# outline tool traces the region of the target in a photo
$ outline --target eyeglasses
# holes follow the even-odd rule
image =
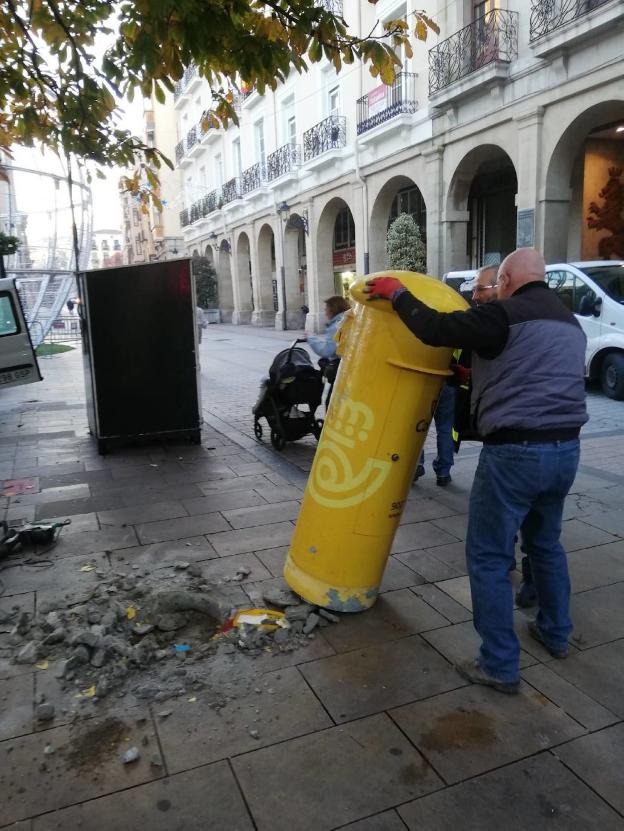
[[[473,292],[474,293],[479,293],[489,289],[494,289],[498,288],[498,283],[493,283],[495,284],[485,285],[478,285],[474,287]]]

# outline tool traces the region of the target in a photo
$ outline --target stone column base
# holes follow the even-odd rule
[[[263,328],[274,328],[275,322],[275,312],[267,310],[253,310],[251,317],[251,325]]]
[[[232,317],[232,323],[235,325],[247,325],[251,323],[252,317],[252,310],[234,310]]]
[[[220,309],[221,319],[221,323],[232,323],[233,313],[234,313],[232,309]]]

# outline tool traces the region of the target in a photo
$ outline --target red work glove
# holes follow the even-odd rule
[[[453,377],[450,381],[450,383],[456,386],[464,386],[471,380],[471,368],[463,366],[459,364],[452,364],[450,367],[453,373]]]
[[[391,300],[395,292],[403,287],[402,283],[397,279],[392,277],[379,277],[367,281],[364,291],[370,295],[369,300],[380,299],[387,299]]]

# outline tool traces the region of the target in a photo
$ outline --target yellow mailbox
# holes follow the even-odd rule
[[[340,332],[338,350],[342,360],[283,574],[291,588],[309,602],[338,611],[360,611],[374,604],[388,556],[442,384],[450,373],[451,349],[426,346],[407,329],[387,300],[369,301],[363,290],[366,281],[360,279],[350,290],[356,306],[347,317]],[[396,271],[373,276],[395,276],[415,295],[430,306],[446,313],[467,308],[461,296],[439,281],[416,273]]]

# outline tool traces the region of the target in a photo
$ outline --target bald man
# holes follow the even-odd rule
[[[507,256],[499,268],[496,282],[498,299],[462,312],[440,313],[420,302],[394,277],[379,277],[367,283],[371,299],[388,298],[406,326],[426,345],[472,349],[472,375],[471,420],[484,443],[471,492],[466,553],[473,605],[474,625],[482,641],[478,658],[458,665],[459,674],[471,681],[510,694],[519,691],[519,644],[513,626],[513,598],[509,571],[514,555],[514,540],[521,526],[537,589],[539,610],[536,621],[529,623],[529,631],[555,658],[566,658],[572,627],[569,614],[570,585],[566,555],[560,541],[563,503],[576,475],[579,457],[579,431],[587,420],[584,383],[585,336],[574,316],[546,285],[544,259],[534,249],[520,249]]]

